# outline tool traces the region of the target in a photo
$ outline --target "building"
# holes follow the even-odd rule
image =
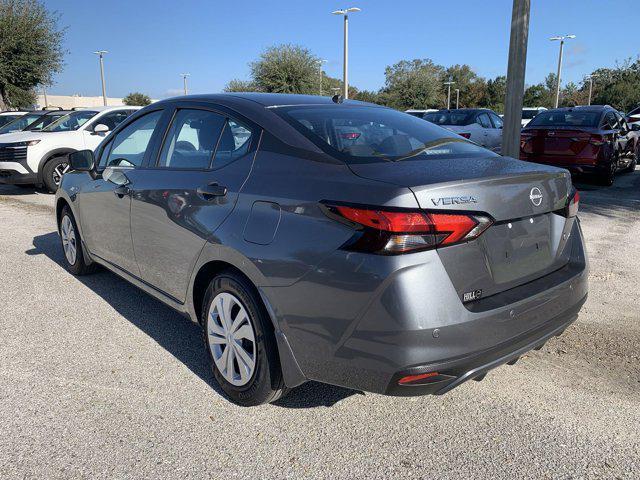
[[[47,100],[45,103],[45,97],[40,93],[37,97],[37,101],[36,108],[39,109],[46,107],[60,107],[63,109],[70,109],[76,107],[88,107],[103,106],[103,96],[84,96],[77,94],[68,96],[66,95],[53,95],[47,94]],[[123,105],[123,98],[111,98],[107,97],[107,106],[119,106]]]

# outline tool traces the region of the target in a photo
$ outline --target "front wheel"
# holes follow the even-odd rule
[[[62,176],[68,171],[70,167],[68,157],[66,154],[65,156],[55,157],[46,163],[43,169],[43,182],[47,190],[52,193],[56,192],[62,180]]]
[[[630,173],[635,171],[640,153],[640,145],[638,145],[635,150],[635,153],[633,158],[630,164],[625,170],[625,172],[629,172]]]
[[[201,320],[206,347],[215,379],[231,401],[242,406],[253,406],[273,402],[282,396],[286,391],[279,362],[273,328],[267,313],[252,285],[244,277],[232,271],[219,274],[212,280],[205,294]]]
[[[73,274],[78,276],[92,273],[95,269],[95,264],[87,261],[83,252],[80,234],[74,217],[69,207],[65,206],[61,212],[59,226],[59,232],[64,255],[64,263],[66,268]]]

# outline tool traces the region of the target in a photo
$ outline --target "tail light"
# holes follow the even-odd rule
[[[603,136],[601,135],[596,134],[592,134],[588,142],[595,146],[601,146],[605,144],[605,140]]]
[[[341,138],[350,140],[354,140],[358,139],[361,135],[360,133],[356,132],[346,132],[348,133],[344,133],[340,134]]]
[[[484,215],[472,213],[447,213],[406,210],[392,210],[373,207],[364,207],[324,204],[327,213],[330,217],[356,227],[356,232],[352,239],[343,246],[347,249],[371,253],[393,255],[446,246],[469,241],[479,237],[492,223],[492,219]]]
[[[573,217],[577,216],[579,208],[580,198],[580,194],[578,190],[574,189],[572,193],[569,196],[566,207],[561,211],[562,215],[569,217]]]
[[[471,133],[467,132],[461,132],[463,133],[459,133],[459,135],[467,139],[470,139],[471,135]]]

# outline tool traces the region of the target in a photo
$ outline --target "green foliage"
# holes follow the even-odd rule
[[[370,103],[383,104],[379,94],[377,92],[365,90],[361,90],[363,91],[359,91],[349,98],[353,98],[352,99]]]
[[[58,16],[46,10],[45,6],[38,0],[0,0],[0,111],[7,105],[18,108],[32,105],[35,100],[34,90],[37,86],[50,84],[53,75],[62,69],[64,52],[61,47],[65,31],[58,28]]]
[[[379,93],[380,102],[395,109],[405,110],[411,108],[430,108],[443,106],[442,91],[442,80],[444,73],[444,67],[435,64],[429,59],[415,59],[410,61],[403,60],[385,69],[385,86]]]
[[[127,96],[123,98],[123,104],[130,106],[147,106],[153,102],[149,96],[139,92],[131,92]]]
[[[314,55],[307,49],[297,45],[286,44],[270,47],[263,52],[258,60],[250,64],[252,81],[259,91],[267,92],[282,93],[309,94],[318,92],[319,67],[318,66],[319,58]]]
[[[613,69],[598,69],[591,74],[595,76],[594,81],[593,104],[608,104],[615,108],[626,112],[640,105],[640,56],[635,61],[627,60],[620,65]],[[582,88],[588,88],[587,84]]]
[[[258,87],[254,82],[250,81],[245,81],[237,79],[232,79],[224,88],[224,92],[254,92],[259,91]]]

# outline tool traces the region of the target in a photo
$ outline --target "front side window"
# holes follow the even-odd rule
[[[57,119],[46,127],[41,130],[45,132],[56,132],[73,131],[78,129],[97,114],[99,112],[87,110],[78,110],[70,113]]]
[[[113,111],[106,114],[96,119],[91,127],[94,127],[99,124],[105,124],[109,129],[109,131],[112,131],[123,121],[132,113],[132,111],[126,110],[122,110],[118,111]]]
[[[478,115],[477,119],[477,123],[479,123],[483,128],[487,128],[488,129],[493,128],[490,120],[488,114],[484,113]]]
[[[101,167],[121,166],[126,167],[138,167],[142,165],[148,147],[153,133],[162,115],[162,110],[146,114],[134,121],[117,134],[113,140],[109,155],[103,155],[100,162]]]
[[[323,105],[314,106],[281,107],[273,110],[327,153],[348,163],[367,163],[385,161],[398,161],[412,159],[435,159],[476,156],[488,157],[496,155],[449,131],[418,118],[391,109],[380,107],[358,107],[347,105]]]

